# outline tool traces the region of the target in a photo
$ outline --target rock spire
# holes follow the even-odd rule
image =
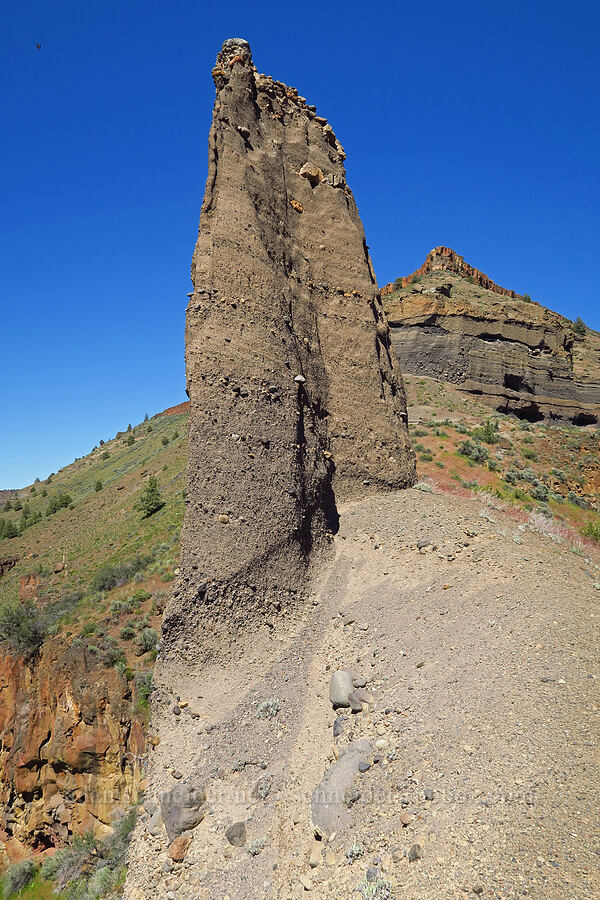
[[[414,482],[414,462],[408,440],[404,392],[355,200],[346,181],[344,151],[331,126],[296,90],[257,72],[248,43],[238,38],[225,41],[212,73],[217,91],[209,140],[208,175],[192,269],[193,288],[186,319],[187,388],[191,403],[187,503],[182,539],[182,577],[166,620],[166,634],[178,635],[185,614],[207,609],[242,622],[260,610],[285,607],[307,590],[307,565],[337,527],[336,501],[380,488],[399,488]]]

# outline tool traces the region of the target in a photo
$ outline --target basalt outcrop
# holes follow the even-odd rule
[[[496,409],[532,421],[569,421],[575,424],[592,424],[600,421],[600,335],[588,328],[584,335],[577,334],[569,320],[537,303],[525,300],[511,293],[499,298],[497,288],[489,289],[454,272],[452,256],[442,255],[438,260],[450,260],[450,269],[441,266],[420,276],[418,282],[407,280],[407,285],[384,297],[393,343],[402,368],[407,373],[430,376],[453,383],[460,389],[479,395]]]
[[[6,653],[0,661],[0,842],[9,857],[19,858],[27,849],[42,850],[66,845],[74,835],[90,830],[101,836],[108,833],[116,810],[135,802],[144,767],[146,743],[144,719],[135,712],[132,685],[112,669],[99,669],[92,652],[74,646],[63,652],[58,642],[48,641],[35,664],[12,653]]]
[[[212,620],[245,621],[266,610],[281,609],[306,593],[308,566],[337,527],[336,499],[360,495],[376,488],[396,488],[412,484],[415,464],[409,447],[404,391],[356,203],[345,178],[345,153],[332,128],[296,90],[257,72],[246,41],[226,40],[213,71],[216,95],[209,145],[208,177],[192,267],[193,289],[187,311],[186,334],[187,391],[191,402],[186,516],[182,536],[182,574],[164,624],[164,648],[194,645],[193,632],[185,623],[207,609]]]

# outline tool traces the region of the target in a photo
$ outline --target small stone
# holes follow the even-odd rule
[[[302,384],[306,382],[306,380],[304,376],[300,374],[299,374],[294,377],[294,381],[297,383]]]
[[[382,736],[386,734],[386,729],[383,723],[378,723],[376,729],[378,736]]]
[[[333,737],[337,737],[341,735],[343,731],[343,724],[345,720],[345,717],[338,717],[335,721],[333,727]]]
[[[353,679],[353,684],[355,688],[361,689],[366,687],[368,680],[366,677],[358,677]]]
[[[316,868],[321,863],[322,859],[322,853],[323,843],[314,839],[309,859],[309,866],[312,868]]]
[[[400,819],[402,826],[407,827],[413,821],[413,817],[409,812],[403,811],[400,815]]]
[[[360,761],[358,764],[358,771],[363,774],[368,771],[371,767],[371,766],[368,762],[364,761]]]
[[[174,862],[182,862],[186,855],[191,842],[191,838],[181,835],[174,840],[173,840],[169,847],[169,855]]]
[[[419,661],[421,662],[417,663],[416,668],[419,669],[425,666],[425,661]]]
[[[226,829],[225,834],[227,840],[232,846],[241,847],[245,845],[247,836],[245,823],[242,820],[231,825]]]
[[[446,590],[450,589],[453,586],[449,583],[445,583],[443,586],[443,589]]]
[[[424,791],[424,796],[425,800],[432,801],[434,800],[434,791],[430,789]]]
[[[218,521],[222,524],[228,524],[229,522],[229,516],[226,514],[220,514],[218,517]]]
[[[344,616],[343,623],[344,626],[348,626],[354,623],[355,622],[355,618],[353,616],[349,615],[345,617]]]
[[[180,707],[176,704],[172,707],[172,710],[173,714],[177,716],[181,715],[181,711]]]
[[[479,885],[475,885],[473,888],[473,892],[477,895],[481,895],[482,894],[484,889],[483,886]]]
[[[305,891],[313,891],[313,882],[309,877],[305,875],[301,875],[299,878],[299,882],[303,887]]]
[[[330,681],[329,692],[330,700],[334,708],[347,708],[351,706],[349,696],[353,691],[352,674],[346,670],[341,669],[333,673]]]
[[[431,545],[431,541],[427,540],[423,540],[418,542],[417,543],[417,549],[423,549]]]
[[[183,776],[183,774],[178,770],[173,770],[171,774],[172,774],[172,777],[178,780],[180,780]]]
[[[423,852],[421,846],[415,842],[409,849],[407,853],[407,857],[409,861],[413,862],[423,858]]]

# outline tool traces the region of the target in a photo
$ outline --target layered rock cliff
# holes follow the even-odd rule
[[[186,338],[187,390],[191,401],[187,504],[182,540],[182,576],[165,621],[165,647],[192,647],[186,622],[208,609],[213,622],[222,614],[230,621],[245,621],[256,613],[288,605],[306,592],[307,566],[337,526],[336,499],[365,493],[374,487],[399,488],[414,480],[414,463],[409,446],[404,392],[355,200],[345,179],[344,152],[331,127],[294,89],[256,72],[247,42],[236,39],[225,42],[213,70],[216,98],[209,140],[209,170],[192,268],[193,289],[187,311]]]
[[[479,395],[499,411],[513,414],[531,421],[569,421],[575,424],[591,424],[600,420],[600,335],[588,329],[585,335],[578,335],[568,320],[536,303],[526,301],[513,294],[497,297],[504,289],[482,287],[472,279],[455,274],[455,255],[436,255],[438,268],[421,267],[426,273],[413,280],[384,298],[394,346],[403,370],[408,373],[432,376],[455,384],[461,389]]]

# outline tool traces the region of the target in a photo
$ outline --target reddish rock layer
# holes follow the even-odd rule
[[[448,247],[440,246],[430,251],[421,267],[408,276],[402,277],[401,282],[403,287],[411,283],[416,277],[425,275],[435,271],[445,271],[452,272],[466,278],[470,278],[473,282],[490,291],[513,298],[518,296],[514,291],[506,289],[496,284],[484,273],[465,262],[464,258]],[[382,296],[392,294],[397,288],[396,283],[389,283],[381,289]]]
[[[82,648],[71,647],[64,654],[50,641],[34,667],[10,652],[0,658],[0,840],[10,857],[19,858],[24,845],[40,850],[68,843],[73,835],[90,829],[101,835],[108,832],[115,809],[135,801],[145,759],[144,723],[141,717],[133,715],[132,686],[114,670],[99,668],[92,653]]]

